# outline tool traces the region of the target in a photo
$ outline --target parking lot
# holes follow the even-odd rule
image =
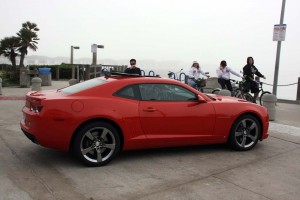
[[[270,126],[269,139],[259,143],[253,150],[245,152],[238,152],[230,150],[226,145],[212,145],[123,152],[116,157],[113,161],[104,167],[92,168],[84,166],[69,154],[45,148],[34,144],[25,137],[19,127],[19,122],[22,117],[21,109],[24,105],[24,100],[0,100],[1,115],[0,120],[0,199],[89,199],[180,199],[226,199],[230,200],[251,199],[299,199],[300,189],[300,104],[277,104],[277,119]],[[3,88],[4,96],[11,96],[20,97],[31,89],[11,88]],[[67,85],[67,82],[54,82],[53,86],[45,89],[56,88]]]

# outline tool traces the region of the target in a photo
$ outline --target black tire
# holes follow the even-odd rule
[[[264,91],[260,96],[260,105],[263,105],[263,103],[262,99],[263,95],[267,94],[271,94],[272,93],[268,91]]]
[[[220,94],[218,93],[222,90],[218,88],[217,88],[213,90],[212,93],[213,94]]]
[[[255,117],[251,115],[246,114],[239,117],[234,123],[231,128],[230,134],[228,140],[228,144],[235,150],[240,151],[244,151],[252,149],[257,143],[262,133],[261,125]]]
[[[244,93],[243,95],[243,99],[247,100],[248,101],[253,103],[254,101],[254,99],[252,95],[248,93]]]
[[[245,99],[243,95],[240,93],[238,93],[236,97],[241,99]]]
[[[239,93],[238,93],[236,97],[242,99],[247,100],[245,101],[253,102],[254,99],[253,96],[248,93],[243,93],[245,94]]]
[[[89,166],[102,166],[108,163],[116,156],[120,149],[120,139],[119,135],[114,126],[108,123],[104,122],[96,122],[96,121],[87,124],[78,131],[75,137],[73,144],[72,149],[75,155],[84,163]]]
[[[242,93],[242,91],[238,88],[234,90],[233,91],[233,97],[240,98],[240,96]]]

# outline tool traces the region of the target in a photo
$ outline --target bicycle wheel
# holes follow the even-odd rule
[[[238,89],[234,89],[232,93],[232,96],[235,97],[240,98],[238,97],[242,94],[241,93],[240,89],[236,88]]]
[[[248,93],[243,93],[245,94],[239,93],[237,96],[237,98],[243,99],[250,102],[253,102],[254,99],[252,95]]]
[[[212,93],[213,94],[220,94],[218,93],[222,90],[218,88],[217,88],[213,90]]]
[[[246,100],[253,103],[257,103],[253,101],[255,100],[254,99],[252,95],[248,93],[246,93],[244,94],[245,100]]]
[[[264,104],[263,103],[262,99],[263,95],[267,94],[271,94],[272,93],[268,91],[264,91],[260,96],[260,105]]]
[[[236,90],[234,94],[234,97],[241,99],[244,99],[241,91],[240,90]]]

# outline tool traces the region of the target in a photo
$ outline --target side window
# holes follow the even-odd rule
[[[194,101],[198,98],[196,98],[196,94],[180,86],[171,84],[140,84],[139,87],[141,95],[141,99],[145,101]]]
[[[135,96],[134,87],[136,86],[132,85],[130,86],[126,86],[128,87],[123,88],[114,94],[115,96],[131,99],[137,99],[136,94]]]

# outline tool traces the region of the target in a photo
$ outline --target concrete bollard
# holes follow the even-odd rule
[[[2,95],[2,78],[0,78],[0,95]]]
[[[263,106],[267,108],[269,115],[269,119],[270,121],[274,121],[276,117],[275,118],[276,114],[276,109],[275,105],[276,107],[277,97],[275,95],[271,94],[265,94],[265,96],[264,94],[262,98],[263,104]]]
[[[41,89],[41,87],[42,79],[38,77],[34,77],[33,79],[32,77],[31,84],[32,82],[31,90],[34,91],[40,91]]]
[[[229,90],[223,89],[217,94],[224,96],[231,96],[231,92]]]
[[[71,79],[70,78],[69,83],[70,86],[78,83],[78,80],[76,79]]]

